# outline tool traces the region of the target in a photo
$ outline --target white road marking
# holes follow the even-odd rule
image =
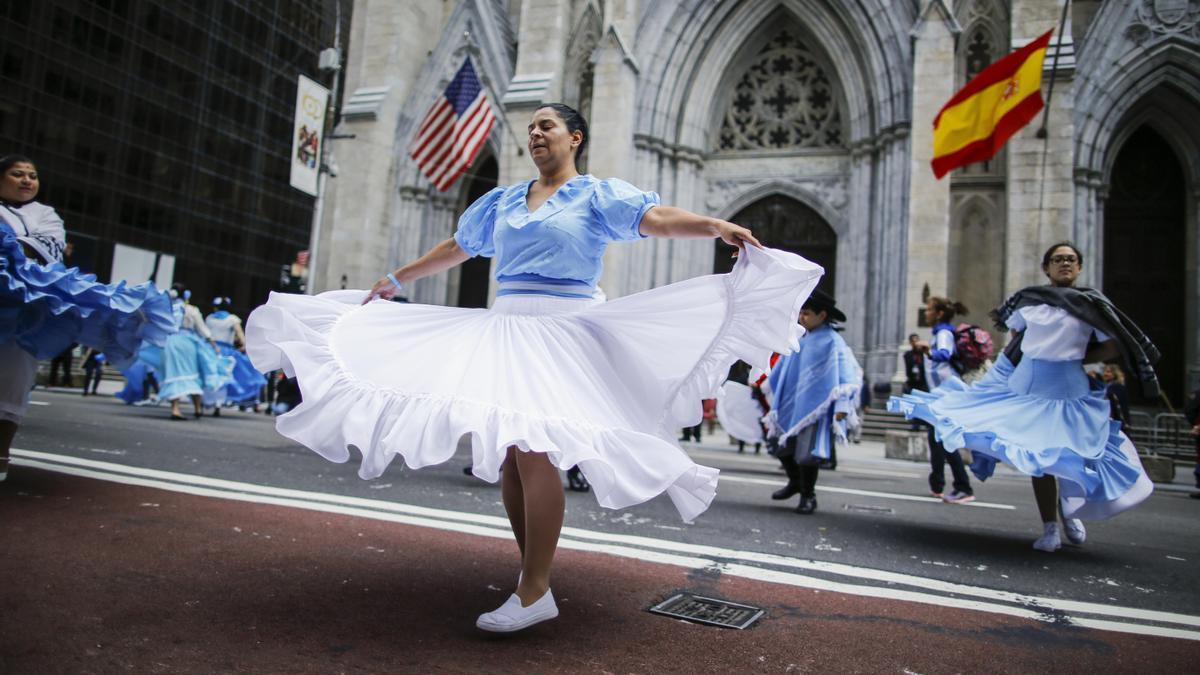
[[[942,504],[942,500],[932,497],[909,495],[831,486],[824,486],[818,485],[815,490],[835,493],[848,494],[908,501]],[[722,472],[718,481],[731,481],[772,486],[778,488],[784,485],[784,481],[733,475],[728,472]],[[1015,506],[995,503],[975,501],[961,506],[1009,510],[1016,510]]]
[[[694,451],[689,453],[693,459],[702,464],[738,464],[749,465],[763,471],[772,471],[779,467],[778,462],[768,462],[761,459],[755,459],[713,451]],[[857,474],[889,477],[894,478],[921,478],[922,474],[915,474],[897,470],[864,468],[854,465],[849,465],[845,462],[841,462],[837,470],[838,474]]]
[[[1200,631],[1065,615],[1066,611],[1125,619],[1200,627],[1200,616],[1019,594],[876,569],[629,535],[565,528],[560,546],[694,569],[718,569],[721,573],[791,586],[964,609],[1046,621],[1062,621],[1097,629],[1200,641]],[[236,482],[13,448],[14,464],[74,475],[189,494],[341,514],[495,538],[511,538],[507,518]],[[722,561],[718,558],[809,570],[860,579],[1024,605],[1020,607],[885,587],[853,584],[755,566]]]
[[[30,400],[28,403],[33,406],[50,406],[52,403],[42,401]]]

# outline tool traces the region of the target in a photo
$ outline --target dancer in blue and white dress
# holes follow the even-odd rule
[[[173,315],[177,329],[167,340],[163,351],[159,397],[171,402],[171,420],[181,421],[188,419],[181,413],[181,400],[189,397],[193,405],[195,419],[201,419],[203,411],[203,402],[206,397],[216,406],[224,402],[224,386],[230,381],[231,362],[222,364],[220,351],[198,308],[189,302],[191,294],[184,284],[176,282],[171,289]]]
[[[224,389],[225,402],[236,405],[243,409],[251,407],[257,412],[262,388],[267,382],[263,374],[258,372],[240,347],[244,347],[245,341],[241,318],[231,312],[232,303],[229,297],[218,297],[213,299],[213,311],[205,319],[205,323],[217,345],[221,355],[223,369],[227,370],[230,378]],[[220,416],[220,405],[214,405],[213,416]]]
[[[765,419],[771,441],[771,451],[781,462],[789,479],[787,485],[771,494],[773,500],[785,500],[799,493],[800,499],[795,511],[804,515],[811,515],[817,508],[815,488],[819,473],[819,463],[832,457],[835,441],[846,441],[848,429],[859,425],[856,406],[863,379],[862,370],[845,341],[830,322],[844,322],[846,318],[834,299],[821,291],[814,291],[799,315],[799,321],[807,331],[795,352],[781,357],[768,376],[770,410]]]
[[[578,464],[602,507],[624,508],[666,493],[686,521],[699,516],[714,498],[718,471],[695,464],[675,442],[676,430],[700,422],[702,399],[712,397],[737,358],[762,367],[773,352],[794,350],[803,331],[794,319],[824,270],[795,254],[759,248],[749,229],[660,204],[658,196],[619,180],[578,174],[575,158],[588,140],[586,122],[566,105],[550,104],[535,110],[528,128],[528,149],[540,175],[536,179],[492,190],[466,209],[454,237],[378,281],[370,291],[332,291],[315,297],[275,294],[247,320],[248,354],[261,371],[281,368],[298,378],[304,402],[276,420],[278,431],[336,462],[350,459],[350,445],[362,452],[360,477],[377,478],[398,455],[413,469],[450,460],[462,435],[471,436],[474,475],[491,482],[502,480],[502,496],[523,561],[517,591],[498,609],[478,617],[478,628],[508,633],[557,616],[549,577],[563,518],[564,498],[558,471]],[[607,243],[648,237],[720,238],[743,249],[731,274],[701,277],[606,302],[592,297]],[[493,256],[500,292],[489,310],[372,301],[397,295],[402,284],[448,269],[474,256]]]
[[[953,382],[952,387],[961,388],[963,381],[955,365],[956,341],[953,319],[969,312],[962,303],[941,296],[930,296],[926,302],[926,321],[932,325],[933,338],[931,343],[917,343],[918,348],[923,349],[929,358],[925,366],[926,391],[933,391],[944,384]],[[928,427],[929,454],[931,469],[929,480],[931,494],[948,503],[964,504],[975,500],[968,474],[958,448],[947,448],[938,438],[933,429]],[[953,480],[953,490],[948,494],[944,493],[945,481],[944,468],[946,463],[950,464]]]
[[[95,276],[62,265],[65,237],[63,222],[53,208],[35,201],[41,183],[34,163],[24,156],[10,155],[0,159],[0,482],[7,477],[10,446],[28,405],[28,396],[36,378],[36,360],[55,357],[75,341],[105,353],[107,361],[121,368],[131,362],[144,341],[162,343],[171,328],[169,300],[150,283],[130,287],[97,283]]]
[[[1112,420],[1103,384],[1087,378],[1082,364],[1122,357],[1137,374],[1143,393],[1157,396],[1157,383],[1152,367],[1159,353],[1139,329],[1098,291],[1073,287],[1082,267],[1083,255],[1069,242],[1052,246],[1043,256],[1042,268],[1052,285],[1022,289],[993,314],[999,325],[1015,331],[1016,336],[989,373],[972,385],[944,385],[935,392],[915,392],[890,400],[889,408],[929,422],[946,447],[968,447],[974,456],[971,469],[981,481],[990,477],[997,462],[1004,462],[1033,477],[1034,492],[1044,527],[1033,548],[1051,553],[1061,547],[1062,531],[1070,543],[1082,544],[1087,536],[1082,521],[1108,518],[1143,501],[1154,489],[1141,465],[1133,445],[1121,431],[1119,422]]]

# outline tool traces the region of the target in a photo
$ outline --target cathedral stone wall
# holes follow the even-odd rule
[[[986,325],[985,311],[1019,287],[1043,281],[1037,259],[1050,242],[1072,237],[1086,253],[1085,281],[1099,286],[1105,264],[1103,215],[1116,153],[1134,130],[1149,124],[1177,150],[1187,176],[1186,274],[1178,309],[1187,335],[1184,363],[1171,364],[1200,379],[1200,273],[1200,165],[1200,0],[1075,1],[1054,72],[1049,53],[1043,92],[1055,81],[1045,139],[1036,136],[1041,117],[1017,134],[997,157],[934,181],[929,168],[931,120],[953,91],[989,63],[1059,23],[1064,0],[740,0],[418,0],[403,3],[357,0],[347,71],[347,97],[382,86],[387,92],[372,112],[348,115],[338,130],[358,136],[332,145],[340,174],[330,182],[316,288],[368,285],[386,269],[412,259],[451,232],[466,200],[462,184],[438,194],[406,158],[415,125],[465,57],[474,58],[503,123],[493,129],[485,154],[497,158],[501,185],[531,178],[536,172],[524,149],[527,118],[539,103],[563,99],[589,116],[593,137],[585,169],[600,176],[619,176],[662,195],[664,203],[727,219],[766,199],[792,199],[836,234],[835,293],[850,318],[845,334],[876,384],[894,378],[900,342],[917,324],[925,292],[957,296],[975,311],[968,319]],[[611,298],[714,271],[716,248],[710,241],[652,240],[610,247],[601,284]],[[413,299],[437,303],[456,302],[456,277],[442,275],[416,283]],[[1172,107],[1197,114],[1167,114]]]

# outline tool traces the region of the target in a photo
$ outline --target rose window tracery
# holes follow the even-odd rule
[[[841,146],[843,141],[841,116],[834,87],[826,72],[806,46],[791,32],[784,30],[766,43],[734,86],[733,96],[723,117],[718,139],[718,148],[722,151]]]

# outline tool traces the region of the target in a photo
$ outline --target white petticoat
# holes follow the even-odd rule
[[[686,521],[700,515],[715,496],[718,470],[695,464],[674,440],[679,428],[700,423],[702,398],[712,398],[736,359],[765,368],[772,353],[796,350],[802,330],[795,319],[823,272],[822,267],[789,252],[748,248],[730,274],[700,277],[607,302],[533,295],[502,295],[489,310],[377,301],[361,306],[365,291],[333,291],[314,296],[275,294],[246,321],[247,353],[259,371],[282,369],[298,378],[304,402],[276,420],[278,432],[339,463],[349,460],[351,446],[363,454],[359,474],[364,479],[379,477],[397,454],[413,469],[449,461],[461,436],[470,433],[475,476],[495,483],[508,446],[545,453],[560,470],[579,464],[602,507],[624,508],[666,492]]]
[[[718,390],[716,411],[718,419],[725,431],[733,438],[746,443],[760,443],[765,440],[762,422],[763,413],[759,402],[754,398],[752,388],[739,382],[728,381]]]

